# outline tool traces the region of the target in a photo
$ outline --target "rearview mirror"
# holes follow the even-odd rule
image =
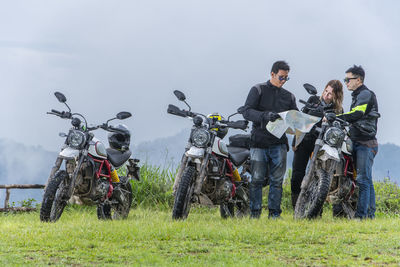
[[[132,116],[130,112],[128,112],[122,111],[124,112],[119,112],[116,116],[117,119],[122,120],[128,118]]]
[[[317,94],[317,90],[313,85],[306,83],[303,86],[309,94],[314,95],[316,95]]]
[[[66,97],[64,96],[65,95],[59,92],[55,92],[54,94],[58,100],[59,102],[64,103],[67,101]]]
[[[173,94],[174,92],[174,95],[179,99],[177,100],[184,101],[186,100],[186,98],[183,92],[182,92],[178,90],[174,90]]]

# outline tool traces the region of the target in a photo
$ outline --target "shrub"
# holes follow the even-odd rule
[[[132,206],[135,207],[141,206],[142,207],[168,209],[172,208],[173,204],[172,186],[176,175],[177,169],[173,170],[169,168],[163,168],[145,164],[141,168],[141,181],[132,180],[133,198]],[[374,182],[376,197],[376,206],[377,212],[388,214],[395,214],[400,215],[400,187],[389,179],[385,178],[382,182]],[[289,169],[283,183],[282,201],[281,206],[282,210],[288,212],[294,212],[291,203],[291,189],[290,185],[291,173],[291,169]],[[268,187],[264,187],[263,192],[263,207],[267,209],[268,199]],[[332,207],[327,203],[325,203],[324,208],[329,210]]]
[[[132,180],[133,199],[132,206],[135,207],[141,206],[144,207],[154,207],[163,208],[163,209],[172,207],[173,203],[172,187],[175,177],[176,171],[165,168],[157,167],[147,164],[141,165],[140,174],[140,181]]]
[[[374,184],[376,199],[376,208],[377,212],[381,212],[387,214],[395,214],[400,215],[400,187],[396,183],[392,181],[388,178],[384,178],[384,180],[380,182],[375,182]]]

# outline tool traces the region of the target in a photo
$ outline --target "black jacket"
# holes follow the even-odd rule
[[[280,138],[277,138],[270,133],[265,128],[268,122],[265,118],[269,112],[273,112],[277,113],[290,110],[298,110],[296,103],[295,96],[287,90],[273,86],[268,80],[268,82],[255,85],[251,89],[246,100],[245,106],[245,110],[243,113],[243,117],[248,120],[253,122],[253,125],[251,135],[251,147],[261,148],[265,148],[271,145],[278,144],[288,144],[287,138],[285,134]]]
[[[350,130],[349,134],[352,141],[363,141],[376,140],[377,125],[377,121],[380,116],[378,112],[378,105],[376,95],[364,85],[363,85],[352,92],[352,99],[351,108],[350,112],[345,113],[337,116],[351,123]]]

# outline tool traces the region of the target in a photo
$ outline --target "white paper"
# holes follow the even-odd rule
[[[273,122],[269,121],[265,128],[272,134],[278,138],[282,137],[284,133],[295,135],[296,138],[296,142],[295,146],[298,146],[304,137],[306,133],[308,133],[316,123],[322,119],[319,117],[313,116],[300,112],[296,110],[292,110],[278,113],[281,117],[281,119],[278,119]]]

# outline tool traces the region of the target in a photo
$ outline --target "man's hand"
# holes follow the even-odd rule
[[[266,121],[270,121],[272,122],[279,118],[281,118],[280,115],[276,114],[278,113],[272,112],[265,112],[263,115],[264,120]]]

